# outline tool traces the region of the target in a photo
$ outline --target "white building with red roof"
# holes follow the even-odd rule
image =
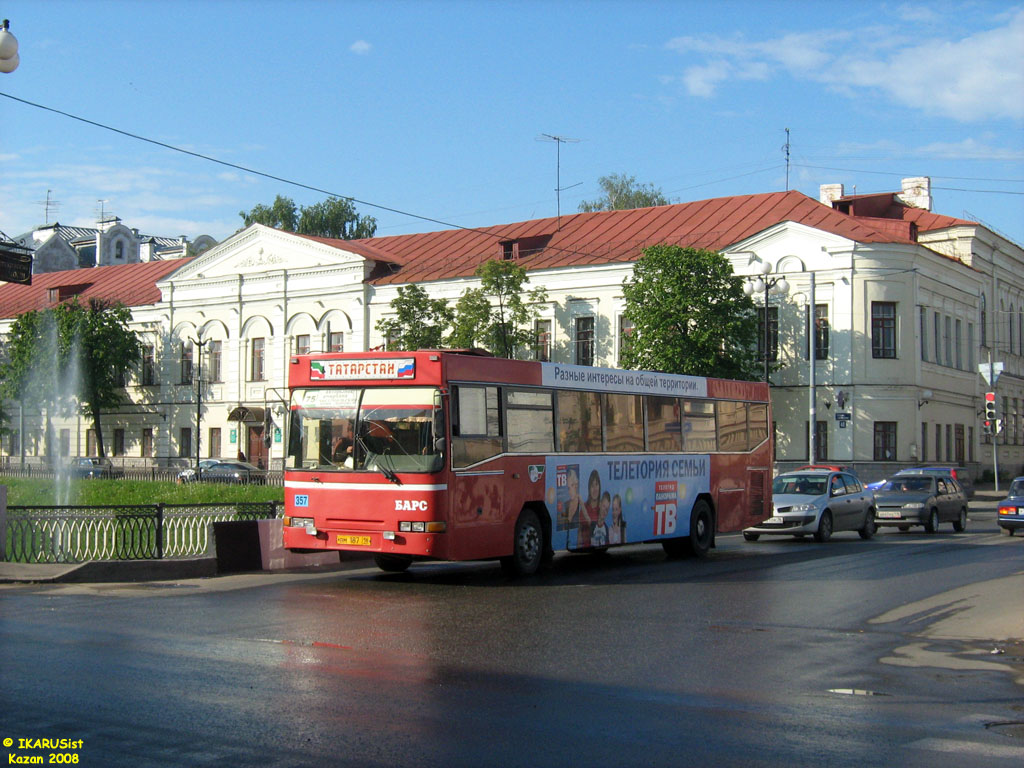
[[[283,453],[281,409],[289,357],[296,352],[371,349],[384,343],[376,329],[400,286],[415,283],[453,303],[467,287],[478,285],[474,270],[488,259],[514,259],[528,271],[531,284],[545,286],[549,298],[539,309],[537,352],[559,361],[617,366],[624,327],[622,284],[645,247],[664,243],[718,250],[727,256],[740,276],[785,276],[790,291],[769,297],[767,333],[779,469],[813,460],[855,465],[867,479],[919,462],[963,465],[976,476],[991,465],[991,440],[982,433],[983,395],[988,386],[978,370],[991,359],[1003,365],[996,389],[1001,414],[1000,467],[1017,473],[1024,459],[1024,249],[980,223],[933,213],[928,179],[906,179],[899,193],[846,196],[840,184],[822,187],[820,201],[794,191],[730,197],[632,210],[574,214],[495,226],[345,241],[293,234],[254,224],[171,271],[147,276],[149,288],[133,290],[130,305],[150,356],[147,378],[127,388],[134,406],[104,424],[123,433],[104,437],[126,462],[187,463],[195,454],[194,338],[202,338],[204,380],[201,455],[234,456],[240,449],[251,459],[279,468]],[[31,302],[10,285],[0,285],[0,335],[13,317],[32,303],[45,304],[38,290],[55,291],[81,282],[82,269],[35,277]],[[71,454],[86,453],[88,425],[72,426]],[[274,431],[269,451],[262,440],[266,408]],[[41,443],[31,438],[24,444],[30,460]],[[1,452],[19,455],[8,437]],[[813,422],[817,455],[809,456]]]

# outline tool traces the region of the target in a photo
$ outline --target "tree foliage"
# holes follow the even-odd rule
[[[99,456],[105,456],[102,433],[102,411],[121,405],[124,399],[122,385],[128,373],[140,361],[142,345],[137,336],[129,327],[131,316],[127,307],[91,298],[85,306],[75,300],[45,311],[35,311],[24,314],[15,319],[8,334],[7,357],[0,369],[3,395],[46,411],[48,422],[54,415],[65,416],[78,411],[91,418],[95,430]],[[53,456],[48,446],[47,454]]]
[[[398,295],[389,304],[396,315],[379,321],[375,328],[384,335],[389,350],[437,349],[442,346],[445,333],[450,329],[454,319],[454,313],[444,299],[432,299],[422,287],[414,284],[398,287]]]
[[[303,234],[340,239],[356,239],[374,237],[377,221],[371,216],[362,216],[357,212],[351,199],[332,197],[320,202],[298,208],[292,199],[278,195],[271,205],[256,204],[249,212],[239,211],[245,226],[257,223],[270,227]]]
[[[603,191],[603,196],[595,200],[581,202],[578,208],[579,212],[589,212],[630,209],[662,205],[666,205],[671,202],[660,189],[650,184],[637,184],[635,176],[628,176],[624,174],[612,174],[598,178],[598,182]]]
[[[536,305],[547,300],[546,290],[540,286],[526,292],[525,286],[529,281],[526,270],[512,261],[492,260],[479,265],[475,273],[481,280],[481,286],[464,292],[456,304],[454,328],[448,342],[454,347],[483,346],[498,357],[512,358],[531,349],[534,340],[532,324],[537,315]]]
[[[621,357],[622,367],[647,369],[682,374],[747,379],[760,379],[760,367],[756,357],[757,319],[753,300],[744,294],[742,278],[734,275],[729,261],[718,252],[658,244],[646,249],[635,264],[632,276],[624,280],[625,315],[633,324],[633,334]]]

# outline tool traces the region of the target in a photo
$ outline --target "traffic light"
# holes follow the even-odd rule
[[[985,421],[993,422],[996,418],[996,397],[995,392],[985,392]]]

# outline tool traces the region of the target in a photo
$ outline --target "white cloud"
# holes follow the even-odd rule
[[[348,50],[358,55],[365,55],[369,54],[372,48],[372,45],[366,41],[362,40],[358,40],[351,44]]]
[[[728,80],[768,79],[781,69],[795,78],[823,84],[838,92],[854,95],[864,91],[880,91],[902,105],[965,122],[1005,118],[1024,119],[1024,67],[1021,62],[1021,52],[1024,48],[1024,10],[1018,10],[1000,20],[1001,26],[964,36],[921,40],[884,27],[844,31],[822,30],[806,33],[794,33],[767,40],[749,41],[741,37],[680,37],[671,39],[665,47],[688,57],[707,56],[707,61],[685,67],[682,81],[691,95],[709,99]],[[902,16],[920,19],[929,13],[928,9],[903,6]]]

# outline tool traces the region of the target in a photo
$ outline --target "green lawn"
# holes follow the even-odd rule
[[[158,482],[118,479],[108,480],[70,480],[66,504],[88,506],[165,504],[184,504],[284,501],[283,488],[279,486],[231,485],[212,483],[192,483],[180,485],[172,482]],[[0,485],[7,486],[7,505],[12,506],[51,505],[58,503],[53,480],[0,477]]]

